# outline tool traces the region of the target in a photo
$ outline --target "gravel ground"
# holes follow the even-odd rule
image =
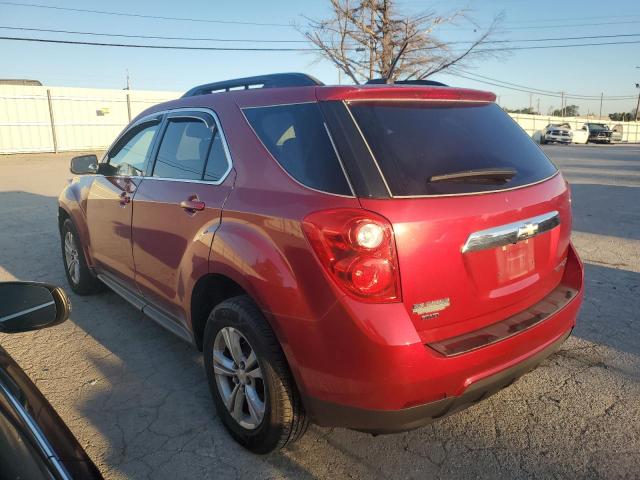
[[[291,449],[267,456],[252,456],[230,440],[213,410],[199,354],[142,315],[113,293],[81,298],[73,295],[72,320],[56,328],[26,334],[0,337],[0,342],[29,374],[65,420],[107,478],[380,478],[638,478],[640,461],[640,337],[638,333],[640,280],[640,146],[545,146],[545,150],[573,183],[575,242],[586,266],[586,299],[574,334],[557,354],[509,388],[467,410],[419,430],[403,434],[375,437],[352,431],[311,427],[307,435]],[[68,155],[23,155],[0,157],[0,280],[18,279],[47,281],[66,287],[56,227],[56,198],[68,175]]]

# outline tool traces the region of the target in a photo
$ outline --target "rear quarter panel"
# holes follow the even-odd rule
[[[316,328],[343,294],[326,277],[301,228],[301,222],[309,213],[328,208],[361,208],[357,198],[333,195],[311,190],[299,184],[287,175],[268,152],[252,131],[238,107],[230,103],[217,105],[216,110],[220,117],[237,174],[235,185],[225,204],[220,227],[215,234],[209,259],[209,272],[223,274],[236,282],[254,299],[269,321],[283,349],[299,385],[304,389],[299,370],[306,368],[321,347]]]

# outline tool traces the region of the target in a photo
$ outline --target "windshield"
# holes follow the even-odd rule
[[[541,150],[517,124],[497,105],[490,103],[364,101],[351,103],[350,108],[370,147],[394,196],[409,196],[472,193],[512,188],[540,181],[555,174],[556,169]],[[457,181],[435,182],[431,178],[440,178],[454,173]],[[496,175],[495,171],[513,171],[513,175]],[[460,172],[472,172],[461,176]]]

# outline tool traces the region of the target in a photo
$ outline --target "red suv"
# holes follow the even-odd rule
[[[74,177],[59,198],[59,220],[63,257],[70,286],[78,294],[94,293],[103,283],[172,332],[203,350],[206,372],[218,414],[235,440],[254,452],[265,453],[300,438],[309,422],[376,433],[411,430],[480,400],[513,382],[560,346],[574,326],[583,295],[583,267],[571,243],[571,198],[567,182],[536,144],[496,104],[492,93],[430,85],[326,86],[304,74],[277,74],[203,85],[175,100],[145,110],[123,131],[99,163],[94,155],[72,159]]]

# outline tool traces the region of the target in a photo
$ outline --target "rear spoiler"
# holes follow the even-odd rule
[[[496,95],[490,92],[468,89],[434,86],[421,86],[405,85],[399,86],[372,84],[374,85],[352,86],[316,87],[316,95],[319,101],[341,100],[345,101],[368,100],[398,100],[402,101],[419,100],[454,101],[491,102],[496,101]]]

